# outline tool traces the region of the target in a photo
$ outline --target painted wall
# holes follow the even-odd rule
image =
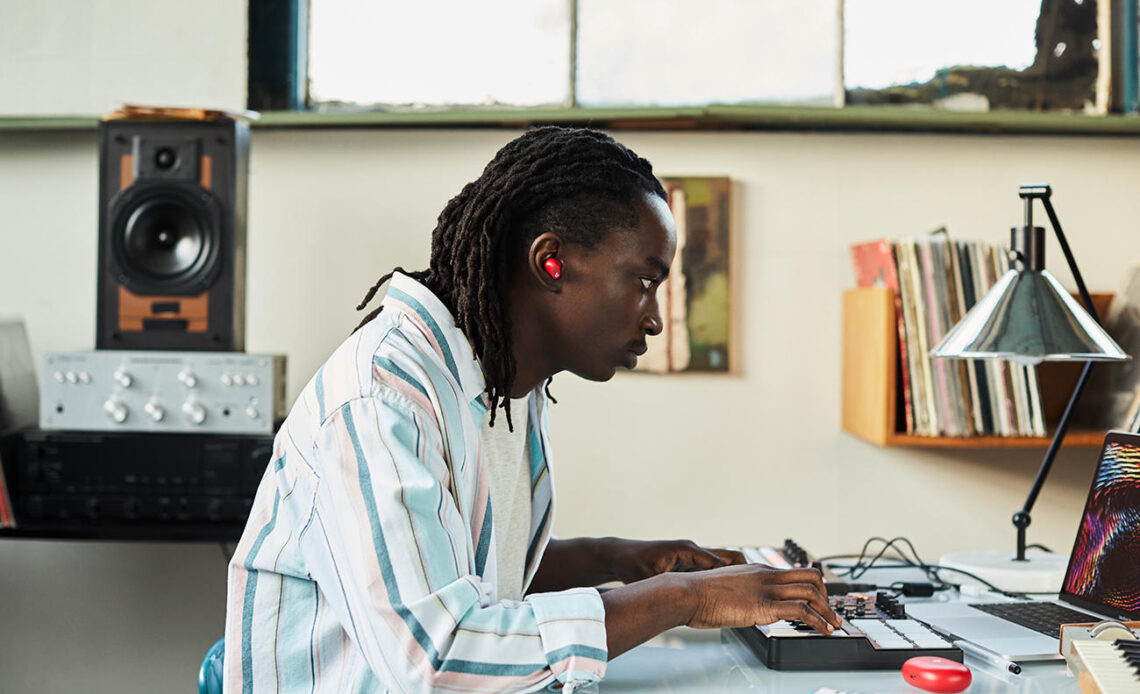
[[[32,2],[1,0],[0,9],[0,97],[0,115],[90,115],[106,113],[122,103],[181,105],[237,109],[246,107],[246,3],[229,0],[39,0]]]

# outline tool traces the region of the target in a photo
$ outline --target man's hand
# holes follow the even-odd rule
[[[607,537],[605,541],[612,573],[618,580],[628,584],[663,573],[697,571],[747,563],[743,555],[735,550],[703,548],[688,540],[665,541],[641,541]]]
[[[821,574],[813,569],[776,569],[758,564],[745,564],[689,573],[665,573],[601,593],[605,610],[608,655],[612,658],[672,627],[683,625],[700,628],[741,627],[772,623],[781,619],[798,619],[823,634],[828,634],[841,625],[841,620],[829,606]]]
[[[693,610],[686,625],[697,628],[742,627],[771,623],[780,620],[799,620],[826,635],[841,625],[841,620],[828,604],[826,590],[820,572],[814,569],[794,569],[782,570],[754,564],[741,566],[731,566],[686,577],[693,602]]]

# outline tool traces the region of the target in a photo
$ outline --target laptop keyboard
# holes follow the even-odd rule
[[[1060,628],[1061,624],[1097,622],[1096,616],[1068,608],[1054,602],[1029,602],[1027,603],[993,603],[971,604],[972,607],[1054,638],[1060,639]]]

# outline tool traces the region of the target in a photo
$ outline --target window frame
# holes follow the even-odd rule
[[[266,126],[339,124],[357,126],[401,125],[410,122],[429,124],[493,125],[522,122],[607,121],[617,111],[621,122],[659,124],[667,120],[677,128],[695,127],[792,126],[799,121],[811,128],[841,129],[856,128],[976,132],[994,129],[1004,132],[1081,132],[1099,129],[1076,124],[1085,119],[1111,119],[1114,114],[1136,114],[1140,108],[1140,65],[1138,0],[1097,0],[1108,8],[1100,14],[1109,20],[1111,99],[1107,113],[1097,114],[995,110],[983,113],[837,104],[833,106],[708,105],[691,107],[641,107],[597,108],[577,105],[578,0],[568,0],[570,17],[569,107],[507,107],[453,106],[435,108],[367,107],[354,111],[321,111],[310,104],[307,81],[309,0],[249,0],[249,108],[256,111],[308,112],[318,118],[272,116]],[[844,113],[852,109],[872,109],[882,112],[879,117],[863,112]],[[1131,131],[1127,126],[1108,125],[1108,132]],[[840,23],[840,63],[844,51]],[[843,13],[844,0],[838,0],[839,13]]]
[[[307,102],[307,32],[308,0],[249,0],[249,107],[262,115],[252,124],[255,129],[368,128],[520,128],[540,124],[585,125],[609,129],[678,131],[697,130],[1001,134],[1103,136],[1140,136],[1140,118],[1134,117],[1138,101],[1137,70],[1113,72],[1125,109],[1133,115],[1014,111],[962,112],[879,106],[844,106],[712,105],[691,107],[588,108],[579,106],[502,108],[460,107],[417,109],[376,109],[353,111],[319,111]],[[98,117],[14,117],[0,117],[0,132],[25,131],[94,131]],[[1112,44],[1125,54],[1137,54],[1137,1],[1099,0],[1112,3],[1113,21]],[[571,34],[571,96],[574,92],[576,36]],[[571,31],[577,31],[577,0],[571,2]]]

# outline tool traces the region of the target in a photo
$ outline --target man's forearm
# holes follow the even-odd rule
[[[664,631],[687,623],[693,611],[689,577],[677,574],[663,574],[619,587],[602,593],[604,603],[608,658],[612,659]]]
[[[609,546],[613,538],[575,538],[566,540],[552,539],[548,544],[534,578],[528,588],[527,593],[550,592],[577,587],[595,586],[616,579],[610,560],[610,551]]]

